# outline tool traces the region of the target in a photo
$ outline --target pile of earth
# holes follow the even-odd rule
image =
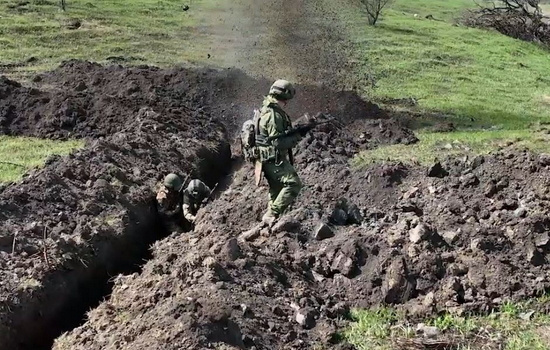
[[[88,62],[68,61],[55,71],[37,76],[30,87],[0,76],[0,134],[33,136],[61,139],[87,137],[86,147],[67,157],[51,157],[43,168],[29,172],[20,183],[10,184],[0,190],[0,349],[33,349],[48,348],[54,336],[77,325],[88,308],[110,293],[112,275],[137,272],[144,260],[149,258],[148,245],[168,234],[160,221],[153,202],[155,185],[167,173],[191,174],[213,185],[232,167],[229,142],[245,117],[262,99],[261,92],[269,88],[270,81],[246,77],[241,71],[194,70],[181,68],[164,70],[153,67],[124,68],[120,66],[105,67]],[[354,135],[335,139],[344,155],[353,150],[372,148],[381,143],[415,142],[414,134],[390,119],[374,105],[365,102],[352,92],[330,92],[321,87],[301,86],[301,104],[293,107],[297,116],[305,111],[331,113],[338,117],[339,123],[353,125]],[[323,128],[342,134],[342,129],[334,124]]]
[[[20,84],[5,78],[0,78],[0,134],[23,135],[61,139],[72,137],[103,137],[117,132],[121,126],[134,119],[140,108],[149,107],[158,113],[184,119],[190,122],[196,118],[212,118],[223,123],[231,133],[237,131],[245,120],[252,117],[253,109],[259,107],[272,82],[261,78],[251,78],[238,69],[223,70],[179,68],[167,69],[145,66],[130,68],[119,66],[105,66],[95,63],[74,60],[65,62],[56,70],[33,77],[35,87],[24,87]],[[324,87],[298,84],[298,97],[288,107],[288,112],[294,116],[300,116],[307,112],[329,112],[347,122],[363,118],[388,118],[386,114],[375,105],[362,100],[356,93],[348,91],[333,91]],[[188,137],[201,137],[191,133]]]
[[[495,154],[468,159],[450,159],[428,168],[397,163],[378,164],[359,169],[350,166],[350,157],[361,148],[361,139],[349,130],[326,126],[303,139],[298,147],[296,159],[305,187],[294,207],[269,230],[258,223],[267,205],[267,189],[253,186],[253,169],[247,164],[234,173],[231,186],[199,214],[195,231],[180,235],[173,235],[155,245],[152,259],[143,268],[142,273],[117,278],[111,298],[89,313],[89,322],[56,340],[54,349],[241,349],[299,349],[348,347],[338,343],[337,331],[343,327],[350,308],[392,304],[417,318],[441,312],[482,312],[491,310],[508,300],[516,300],[537,295],[550,287],[550,248],[548,206],[550,179],[547,175],[550,157],[504,149]]]

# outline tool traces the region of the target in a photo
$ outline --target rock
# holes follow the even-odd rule
[[[534,238],[535,246],[538,247],[543,247],[549,244],[550,242],[550,238],[548,232],[543,232],[541,233],[537,233],[535,239]]]
[[[87,88],[86,84],[82,81],[80,81],[75,88],[76,91],[83,91],[87,89]]]
[[[187,5],[184,5],[182,9],[183,11],[187,11],[191,8]]]
[[[442,236],[446,243],[450,245],[454,244],[458,239],[461,231],[460,227],[459,229],[455,230],[450,230],[443,232]]]
[[[544,264],[545,263],[545,259],[544,257],[533,244],[526,247],[527,259],[532,265],[536,266],[540,266]]]
[[[348,220],[348,216],[346,212],[343,209],[339,208],[335,208],[330,217],[330,222],[336,225],[342,225],[340,226],[346,225]]]
[[[404,260],[400,258],[394,260],[388,269],[382,287],[382,291],[386,303],[391,304],[399,304],[408,301],[411,297],[414,290],[414,286],[406,277],[407,272]]]
[[[316,313],[311,309],[307,308],[303,308],[298,310],[295,316],[295,319],[297,323],[301,326],[306,329],[310,329],[314,327],[315,327],[315,319]]]
[[[492,183],[488,183],[485,188],[484,191],[484,196],[489,197],[491,197],[498,192],[497,187]]]
[[[232,238],[227,241],[222,249],[222,253],[228,260],[233,261],[234,261],[242,257],[242,253],[240,247],[236,238]]]
[[[339,302],[327,310],[327,316],[330,318],[345,317],[349,314],[350,310],[350,306],[345,302]]]
[[[529,321],[535,313],[535,311],[531,310],[526,312],[518,314],[518,316],[519,318],[525,321]]]
[[[299,232],[301,228],[301,223],[295,219],[291,217],[287,216],[284,216],[278,220],[271,229],[272,233],[289,232]]]
[[[257,225],[251,229],[240,234],[239,239],[246,241],[254,240],[260,236],[260,233],[262,229],[262,225],[261,224]]]
[[[518,207],[514,212],[514,216],[519,218],[523,218],[525,217],[527,213],[527,209],[524,207]]]
[[[426,307],[431,307],[435,306],[436,302],[435,298],[435,294],[432,292],[430,292],[424,297],[423,304]]]
[[[417,325],[416,330],[418,334],[422,334],[424,337],[429,338],[434,338],[440,335],[441,332],[439,331],[437,327],[432,326],[428,326],[423,323],[421,323]]]
[[[335,235],[333,230],[331,227],[324,223],[320,223],[315,230],[313,236],[313,238],[319,241],[322,240],[333,237]]]
[[[419,223],[418,225],[409,231],[409,238],[412,243],[418,243],[424,239],[428,237],[430,231],[426,225],[422,223]]]
[[[435,177],[442,178],[448,175],[448,171],[445,170],[442,166],[440,162],[436,162],[435,164],[428,169],[427,174],[428,177]]]
[[[358,206],[354,204],[350,204],[348,207],[348,213],[347,211],[348,219],[348,223],[351,224],[355,224],[360,225],[363,221],[363,217],[361,213],[361,211]]]
[[[544,153],[539,155],[539,164],[543,166],[547,166],[550,165],[550,154],[546,154]]]
[[[419,192],[419,188],[417,187],[413,187],[403,194],[403,199],[406,199],[415,198]]]
[[[479,184],[479,180],[474,174],[470,173],[460,177],[460,181],[464,186],[468,187],[475,186]]]
[[[273,306],[272,309],[273,314],[280,317],[285,317],[287,315],[285,311],[279,306]]]
[[[480,155],[478,155],[472,160],[472,164],[471,165],[474,169],[478,167],[484,163],[485,161],[485,160],[484,156]]]

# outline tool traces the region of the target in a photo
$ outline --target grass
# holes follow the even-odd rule
[[[353,163],[358,166],[362,166],[377,162],[392,161],[390,162],[418,163],[424,165],[432,165],[435,159],[442,160],[449,156],[467,156],[472,157],[487,154],[506,147],[525,148],[535,152],[550,152],[550,136],[544,132],[535,132],[528,129],[523,130],[503,130],[481,131],[462,131],[446,133],[418,132],[419,142],[413,145],[404,145],[400,144],[380,147],[373,150],[365,151],[354,158]]]
[[[14,7],[17,1],[0,0],[0,63],[5,64],[23,63],[31,57],[37,58],[36,62],[28,63],[15,69],[15,73],[26,73],[50,69],[56,66],[64,59],[73,58],[103,62],[110,57],[122,57],[125,63],[147,63],[161,65],[171,65],[177,63],[205,60],[208,38],[203,41],[197,40],[201,35],[197,28],[200,23],[200,17],[196,14],[216,0],[192,0],[187,2],[192,8],[188,11],[183,11],[183,3],[178,0],[141,0],[123,1],[101,0],[67,0],[67,12],[60,11],[57,0],[30,0],[28,5]],[[75,20],[81,21],[81,27],[77,29],[68,29],[67,24]]]
[[[426,325],[435,326],[441,332],[438,340],[456,345],[452,349],[470,350],[481,349],[524,350],[550,350],[550,339],[547,334],[550,329],[550,314],[534,312],[530,317],[530,312],[537,309],[535,304],[538,301],[515,304],[507,302],[498,310],[488,315],[459,316],[447,314],[426,320]],[[416,338],[415,325],[408,322],[404,316],[389,308],[383,308],[375,310],[356,310],[352,312],[353,324],[344,332],[343,337],[361,350],[387,350],[401,348],[395,344],[411,343]]]
[[[54,154],[64,155],[68,154],[74,150],[83,146],[83,141],[57,141],[37,139],[36,138],[18,137],[0,136],[0,184],[16,181],[27,171],[32,168],[43,166],[45,159]]]
[[[375,76],[377,87],[373,90],[365,84],[361,91],[379,101],[411,97],[418,99],[417,110],[432,111],[449,116],[450,120],[462,127],[496,126],[503,129],[513,130],[522,129],[535,121],[544,121],[550,119],[550,79],[547,74],[550,69],[549,52],[536,45],[507,37],[495,32],[469,28],[456,24],[454,19],[460,17],[463,12],[475,5],[472,0],[396,0],[393,6],[386,10],[380,24],[370,28],[365,22],[364,13],[349,8],[340,11],[357,49],[354,55],[363,76]],[[426,15],[432,15],[437,21],[426,19]]]

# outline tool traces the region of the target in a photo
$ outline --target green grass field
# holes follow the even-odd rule
[[[360,165],[380,160],[417,161],[428,163],[449,154],[466,154],[487,153],[499,148],[499,144],[513,142],[520,138],[519,144],[540,152],[550,152],[550,144],[535,131],[536,125],[550,121],[550,68],[549,51],[535,44],[513,39],[492,31],[469,28],[459,24],[459,20],[468,10],[477,7],[473,0],[397,0],[385,11],[377,27],[366,26],[365,14],[351,8],[342,10],[340,14],[347,27],[356,48],[352,54],[361,76],[374,77],[376,84],[374,88],[365,83],[361,90],[362,94],[399,112],[428,115],[415,118],[413,124],[422,142],[412,147],[390,146],[363,153],[354,163]],[[431,127],[441,122],[451,122],[458,127],[458,131],[449,133],[430,133]],[[417,106],[409,107],[389,104],[388,101],[413,97],[417,102]],[[465,146],[441,151],[439,145],[457,144]],[[427,15],[432,15],[435,20],[427,19]]]
[[[0,136],[0,183],[7,183],[18,180],[28,169],[42,166],[46,158],[54,154],[64,155],[68,154],[74,150],[83,146],[83,141],[64,141],[66,142],[47,140],[43,140],[32,138]]]
[[[485,316],[459,316],[448,314],[425,320],[425,324],[432,327],[436,327],[440,334],[437,339],[454,345],[447,347],[458,350],[472,350],[491,349],[514,350],[550,350],[550,316],[545,313],[536,312],[537,308],[531,303],[516,304],[506,303],[499,310]],[[353,344],[360,350],[390,350],[403,348],[402,343],[409,344],[416,338],[416,324],[410,324],[404,316],[389,308],[383,308],[375,310],[354,310],[351,315],[355,322],[352,326],[343,333],[343,338]]]

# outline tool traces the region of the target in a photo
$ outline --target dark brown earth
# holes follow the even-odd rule
[[[28,349],[47,346],[47,338],[75,324],[76,306],[89,307],[93,299],[109,293],[108,278],[115,280],[112,296],[88,313],[88,322],[57,339],[53,349],[294,349],[347,347],[337,343],[336,331],[345,325],[349,308],[391,304],[408,312],[412,318],[443,312],[487,312],[508,300],[518,300],[537,295],[550,287],[548,263],[550,248],[548,210],[550,157],[511,149],[472,159],[449,159],[430,167],[390,163],[358,168],[349,165],[355,153],[387,143],[413,143],[416,137],[376,108],[350,93],[327,93],[323,88],[304,86],[307,113],[327,112],[337,116],[337,123],[325,124],[303,139],[296,150],[297,168],[306,186],[293,208],[270,231],[257,226],[267,204],[267,189],[254,187],[252,167],[233,158],[234,171],[213,202],[199,213],[197,228],[193,232],[173,234],[155,243],[151,258],[146,252],[148,244],[167,235],[151,204],[154,185],[166,172],[192,173],[214,185],[231,164],[228,146],[253,102],[237,100],[229,106],[232,87],[258,89],[256,102],[261,101],[259,86],[269,87],[236,71],[106,67],[84,62],[68,62],[36,83],[36,92],[5,80],[0,83],[3,132],[57,138],[88,137],[88,146],[71,157],[50,160],[45,168],[31,173],[19,184],[10,185],[0,193],[0,301],[0,343],[3,349]],[[65,100],[83,107],[87,117],[77,118],[64,130],[53,127],[57,109]],[[127,82],[132,80],[140,88],[128,95]],[[42,95],[26,108],[22,101]],[[136,267],[141,259],[150,259],[141,270]],[[81,81],[89,88],[76,91]],[[118,97],[104,100],[104,96],[114,94]]]
[[[55,71],[35,77],[33,87],[25,87],[4,77],[0,78],[0,122],[2,134],[36,136],[57,139],[83,137],[88,140],[86,148],[66,158],[52,157],[44,169],[29,172],[21,183],[10,185],[0,191],[0,349],[28,349],[47,348],[54,335],[75,326],[88,308],[109,292],[109,280],[117,274],[134,272],[148,255],[148,245],[167,234],[153,206],[154,185],[168,172],[189,173],[213,185],[231,168],[229,144],[242,121],[261,102],[262,92],[269,88],[269,82],[250,78],[238,71],[176,69],[164,70],[153,67],[124,68],[120,66],[103,67],[95,63],[68,61]],[[294,106],[294,111],[331,112],[345,121],[363,117],[386,117],[382,111],[351,93],[327,91],[320,87],[304,86],[302,94],[304,106]],[[377,121],[369,128],[378,133],[396,133],[396,137],[414,141],[414,137],[389,120],[387,131],[380,129]],[[255,100],[232,100],[232,91],[250,91]],[[370,148],[371,141],[360,141]]]

